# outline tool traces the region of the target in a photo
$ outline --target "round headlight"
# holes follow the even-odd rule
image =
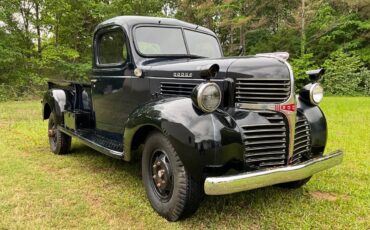
[[[310,100],[312,104],[318,105],[321,101],[323,98],[324,92],[323,88],[319,83],[315,83],[314,85],[313,83],[310,89]]]
[[[193,97],[193,103],[204,112],[212,112],[217,109],[221,102],[221,91],[219,87],[216,83],[202,83],[196,87],[193,92],[192,99]]]

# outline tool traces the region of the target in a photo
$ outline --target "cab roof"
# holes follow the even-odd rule
[[[109,25],[118,25],[123,27],[128,31],[133,27],[136,25],[141,24],[163,25],[176,26],[187,28],[207,33],[215,35],[215,33],[209,29],[207,28],[190,23],[185,22],[177,19],[169,18],[158,17],[136,16],[119,16],[107,20],[99,24],[96,28],[96,30]]]

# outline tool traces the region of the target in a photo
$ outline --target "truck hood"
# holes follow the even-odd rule
[[[217,64],[219,67],[219,71],[215,78],[217,79],[234,78],[232,79],[241,78],[275,79],[290,79],[288,65],[283,61],[277,58],[260,56],[248,56],[246,57],[237,57],[214,59],[180,59],[172,60],[154,59],[143,63],[139,68],[142,68],[144,76],[167,78],[193,79],[197,79],[201,78],[200,73],[203,67]]]

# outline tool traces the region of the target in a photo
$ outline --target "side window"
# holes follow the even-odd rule
[[[126,41],[124,33],[120,30],[114,30],[105,33],[99,36],[98,41],[98,63],[101,64],[120,64],[126,62],[127,58],[127,48]]]

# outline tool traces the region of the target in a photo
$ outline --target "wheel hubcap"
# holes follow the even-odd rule
[[[53,128],[51,129],[49,129],[48,132],[48,136],[50,137],[54,137],[55,135],[55,129]]]
[[[51,121],[49,121],[48,134],[49,139],[53,144],[56,143],[57,136],[56,134],[56,130],[57,132],[56,126],[53,120]]]
[[[153,155],[152,160],[152,176],[155,188],[159,196],[163,198],[168,198],[170,195],[172,191],[172,172],[170,166],[168,157],[164,152],[160,151],[156,151]]]

